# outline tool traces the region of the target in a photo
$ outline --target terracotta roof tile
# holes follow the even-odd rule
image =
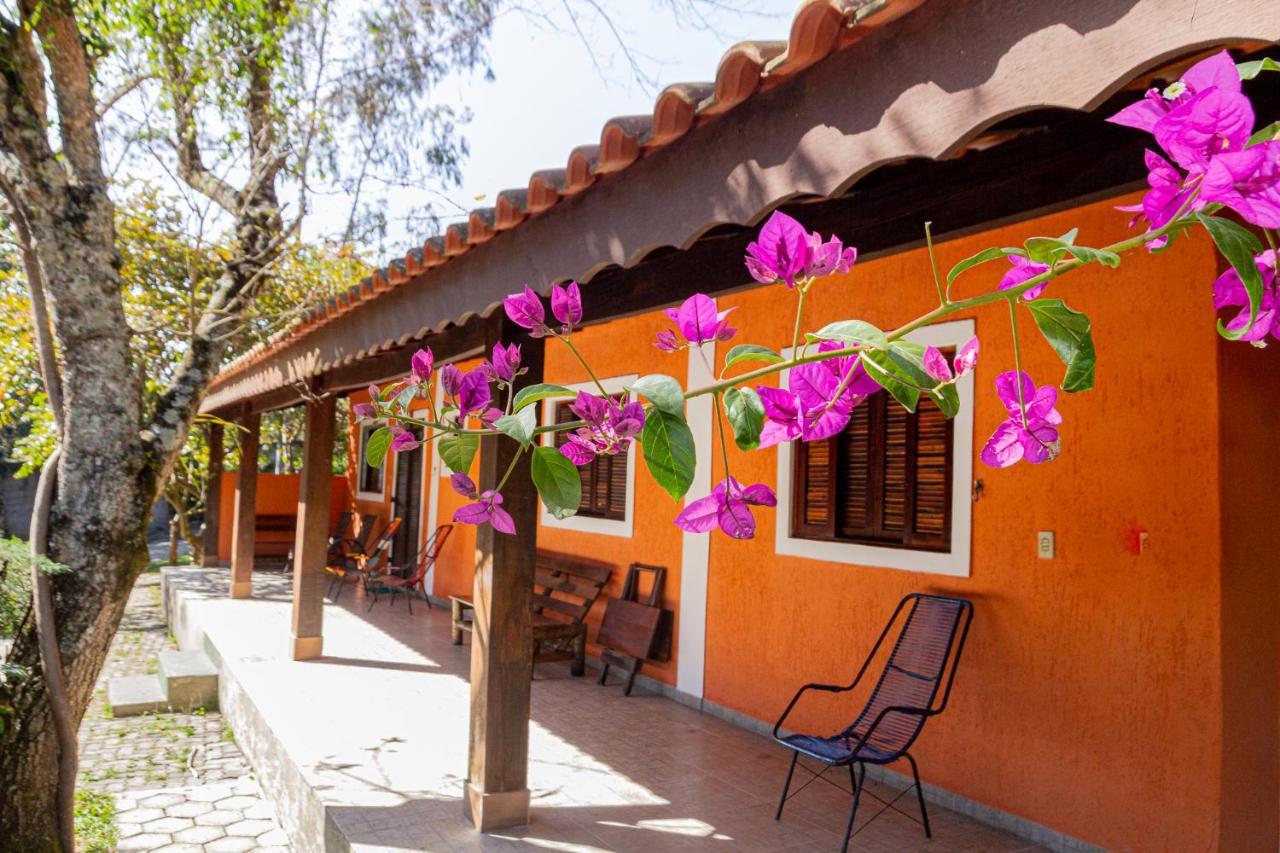
[[[346,292],[341,300],[331,298],[302,313],[301,318],[263,347],[253,349],[225,365],[216,383],[341,313],[490,240],[497,232],[513,228],[557,205],[564,198],[587,190],[603,176],[623,171],[646,153],[671,144],[699,124],[731,110],[760,90],[792,75],[921,5],[925,0],[804,0],[795,13],[787,41],[747,41],[731,46],[720,59],[713,82],[672,83],[658,95],[651,114],[612,118],[603,126],[599,144],[581,145],[569,153],[565,167],[539,170],[531,175],[527,188],[499,192],[494,206],[470,211],[466,223],[448,225],[442,235],[433,236]]]

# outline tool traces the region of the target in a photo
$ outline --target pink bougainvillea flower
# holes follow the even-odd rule
[[[413,450],[419,446],[419,442],[411,431],[402,429],[395,433],[390,448],[393,452],[401,452]]]
[[[753,278],[762,283],[770,284],[780,281],[792,288],[809,263],[810,247],[808,234],[797,220],[780,211],[775,211],[762,227],[757,240],[749,244],[747,250],[746,265]]]
[[[954,365],[957,378],[967,375],[975,369],[979,353],[979,339],[975,336],[965,343],[958,352],[954,360]]]
[[[762,483],[744,487],[731,476],[716,485],[710,495],[688,503],[675,520],[675,524],[683,530],[696,533],[705,533],[717,526],[729,536],[739,539],[751,539],[755,536],[756,524],[750,506],[776,506],[776,496],[772,489]]]
[[[463,496],[472,499],[477,498],[477,488],[473,480],[465,473],[453,473],[450,477],[450,484],[454,491]]]
[[[797,439],[811,441],[830,437],[844,428],[854,408],[869,396],[880,390],[880,386],[867,374],[858,355],[852,354],[797,366],[788,373],[788,389],[756,387],[765,411],[765,422],[759,439],[762,448]],[[837,341],[824,341],[819,346],[819,352],[834,352],[845,348]]]
[[[1233,93],[1217,87],[1210,87],[1177,106],[1157,122],[1153,132],[1157,141],[1178,165],[1192,173],[1199,174],[1207,168],[1212,158],[1223,153],[1240,151],[1244,148],[1252,132],[1255,116],[1249,99],[1238,91]]]
[[[512,294],[504,298],[504,309],[508,317],[516,324],[531,331],[534,337],[538,337],[546,333],[544,308],[541,301],[536,292],[526,285],[522,293]]]
[[[464,375],[458,383],[457,398],[460,417],[466,417],[469,413],[481,411],[487,407],[491,399],[490,394],[489,382],[483,368],[477,368]]]
[[[679,332],[689,343],[697,345],[712,341],[727,341],[735,335],[737,330],[728,326],[727,317],[735,308],[718,311],[716,300],[704,294],[698,293],[686,299],[679,308],[669,308],[664,312],[676,325]],[[668,352],[677,349],[675,333],[668,331],[659,334],[656,346]]]
[[[1049,266],[1043,263],[1032,261],[1022,255],[1013,254],[1006,256],[1013,267],[1001,278],[998,289],[1003,290],[1014,288],[1035,277],[1049,270]],[[1021,297],[1029,301],[1038,297],[1047,285],[1047,281],[1028,289]]]
[[[1248,294],[1237,272],[1230,268],[1216,280],[1213,287],[1214,309],[1239,308],[1238,313],[1224,325],[1232,332],[1239,332],[1247,328],[1239,340],[1250,341],[1261,341],[1269,334],[1280,341],[1280,307],[1276,285],[1276,270],[1275,255],[1271,250],[1255,256],[1255,262],[1263,280],[1263,291],[1254,324],[1248,327],[1250,311]]]
[[[521,351],[520,346],[516,344],[504,345],[500,341],[493,346],[491,359],[483,363],[482,367],[488,379],[509,383],[518,375],[521,362]]]
[[[1248,222],[1266,228],[1280,228],[1280,141],[1268,141],[1237,152],[1223,153],[1213,158],[1204,176],[1200,198],[1204,202],[1219,202],[1239,213]]]
[[[576,281],[570,281],[567,286],[552,285],[551,304],[553,314],[566,328],[578,325],[582,322],[583,310],[579,286]]]
[[[596,456],[616,454],[626,449],[643,428],[645,417],[644,405],[637,401],[620,404],[616,401],[579,391],[577,399],[569,407],[586,425],[570,435],[560,449],[562,455],[578,466],[589,464]]]
[[[411,358],[411,379],[414,384],[424,385],[429,382],[432,374],[434,362],[433,354],[430,348],[417,350]]]
[[[491,406],[480,413],[479,417],[482,425],[486,428],[492,429],[496,427],[496,421],[506,413],[501,409]]]
[[[975,369],[978,353],[978,338],[973,337],[961,347],[954,360],[954,370],[940,350],[932,346],[926,346],[923,358],[923,366],[926,373],[938,383],[951,383]]]
[[[926,373],[937,382],[942,383],[950,382],[954,377],[951,367],[948,363],[946,357],[936,348],[932,346],[927,346],[923,356],[923,366]]]
[[[857,248],[844,248],[842,242],[834,236],[824,243],[818,232],[814,232],[808,237],[810,259],[804,270],[805,275],[809,277],[819,277],[834,273],[843,274],[848,272],[857,260]]]
[[[376,384],[372,384],[368,387],[367,392],[371,401],[379,401],[381,398],[381,391]]]
[[[480,494],[477,501],[463,506],[456,510],[453,516],[453,521],[466,524],[479,525],[487,522],[500,532],[512,535],[516,533],[514,521],[508,512],[501,507],[503,496],[495,490],[487,490]]]
[[[1024,459],[1034,465],[1055,459],[1061,450],[1057,427],[1063,420],[1056,409],[1057,389],[1052,386],[1037,387],[1025,372],[1007,371],[996,378],[997,392],[1010,417],[997,428],[982,450],[981,457],[985,463],[993,467],[1008,467]]]
[[[655,342],[655,347],[665,352],[674,352],[681,347],[674,331],[667,329],[659,332]]]
[[[1240,94],[1241,82],[1237,68],[1229,53],[1223,51],[1197,63],[1187,70],[1182,77],[1164,90],[1149,89],[1142,100],[1128,106],[1107,120],[1114,123],[1153,133],[1157,122],[1175,108],[1190,101],[1195,95],[1212,87],[1233,94]]]
[[[1205,207],[1203,195],[1189,202],[1196,186],[1184,184],[1184,175],[1158,154],[1149,150],[1145,150],[1145,162],[1149,171],[1147,181],[1150,188],[1138,205],[1123,205],[1116,208],[1137,214],[1130,223],[1131,227],[1145,223],[1145,228],[1156,229],[1162,227],[1180,213],[1195,211]],[[1148,250],[1157,250],[1167,244],[1169,237],[1165,235],[1147,243]]]
[[[375,417],[376,413],[375,407],[370,403],[358,403],[352,406],[352,413],[358,419],[369,419]]]
[[[445,393],[451,397],[456,397],[463,377],[461,370],[455,364],[446,364],[441,370],[441,385]]]

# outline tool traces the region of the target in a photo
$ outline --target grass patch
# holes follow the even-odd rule
[[[118,833],[115,823],[115,799],[113,795],[80,789],[75,793],[74,824],[78,852],[83,853],[111,853],[117,849]]]

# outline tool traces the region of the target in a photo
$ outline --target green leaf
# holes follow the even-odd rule
[[[909,411],[914,412],[918,404],[920,389],[911,383],[911,379],[889,352],[868,350],[861,353],[864,368],[870,377],[878,383]]]
[[[1280,63],[1269,57],[1260,60],[1238,63],[1236,67],[1240,75],[1241,80],[1250,80],[1255,78],[1263,71],[1280,71]]]
[[[366,443],[365,450],[365,461],[370,467],[377,468],[381,466],[392,443],[393,437],[389,429],[385,427],[381,427],[373,432]]]
[[[748,452],[758,447],[760,435],[764,424],[765,414],[763,405],[757,392],[748,386],[741,388],[731,388],[724,393],[724,400],[727,418],[732,426],[737,447]]]
[[[1074,393],[1091,389],[1094,385],[1096,360],[1096,354],[1091,335],[1091,323],[1086,315],[1068,307],[1061,299],[1038,299],[1025,303],[1042,334],[1067,367],[1061,387],[1065,391]]]
[[[531,441],[536,424],[535,415],[535,410],[531,408],[527,408],[517,413],[500,417],[494,423],[495,428],[517,441],[523,447],[527,447]]]
[[[806,334],[806,338],[810,340],[831,340],[872,347],[882,350],[888,346],[888,341],[883,331],[871,324],[858,320],[847,320],[829,324],[815,333]]]
[[[558,385],[543,383],[523,387],[514,397],[513,412],[518,412],[534,403],[544,399],[562,397],[576,397],[576,392]]]
[[[652,374],[642,377],[632,384],[629,389],[644,396],[652,402],[657,409],[671,414],[682,415],[684,410],[684,402],[683,389],[678,381],[673,377],[662,374]]]
[[[1010,255],[1026,256],[1026,252],[1019,248],[996,248],[992,247],[984,250],[957,263],[947,274],[947,282],[949,286],[955,279],[970,268]]]
[[[563,519],[577,514],[581,501],[581,477],[576,466],[555,448],[547,446],[534,447],[531,462],[531,477],[548,511],[557,519]]]
[[[1280,120],[1269,124],[1255,132],[1246,143],[1246,147],[1248,147],[1275,139],[1280,133]]]
[[[1263,284],[1253,256],[1261,251],[1261,245],[1257,237],[1251,232],[1230,220],[1197,212],[1196,216],[1209,233],[1221,253],[1237,272],[1248,294],[1250,302],[1249,323],[1236,331],[1228,330],[1220,320],[1217,329],[1223,337],[1236,341],[1251,328],[1256,318],[1263,291]]]
[[[954,383],[947,383],[934,390],[925,393],[936,403],[946,418],[951,419],[959,412],[960,404],[958,388]]]
[[[1097,262],[1110,268],[1117,268],[1120,263],[1120,256],[1113,252],[1101,249],[1073,245],[1069,251],[1071,255],[1085,263]]]
[[[1032,261],[1051,265],[1070,249],[1074,247],[1074,242],[1079,230],[1074,228],[1058,238],[1033,237],[1026,240],[1024,244],[1027,251],[1027,257]]]
[[[693,434],[682,416],[657,409],[649,412],[641,437],[641,444],[647,466],[655,481],[677,501],[684,496],[692,483],[695,464],[695,451]]]
[[[448,434],[438,439],[440,457],[451,473],[467,473],[479,448],[479,436],[474,434]]]
[[[724,363],[725,368],[742,361],[754,361],[768,363],[779,363],[785,360],[782,356],[773,350],[763,346],[751,344],[739,344],[729,350]]]

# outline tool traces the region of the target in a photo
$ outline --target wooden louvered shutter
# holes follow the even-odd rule
[[[886,393],[873,395],[854,410],[849,423],[840,434],[821,442],[794,443],[792,532],[798,537],[945,551],[950,547],[950,513],[952,493],[952,424],[931,400],[923,397],[915,414],[907,412]]]
[[[625,520],[626,502],[628,453],[597,457],[589,464],[578,469],[581,480],[582,495],[578,515],[615,520]],[[556,406],[555,423],[565,423],[578,419],[567,404],[560,404]],[[562,445],[567,439],[568,432],[556,433],[556,446]]]

